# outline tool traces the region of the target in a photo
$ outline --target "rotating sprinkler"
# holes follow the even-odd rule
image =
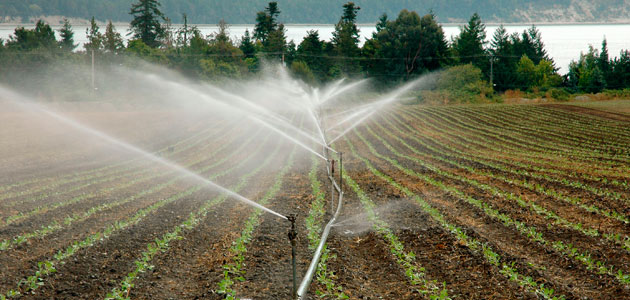
[[[289,215],[285,217],[291,223],[291,227],[288,234],[288,237],[291,244],[292,250],[292,299],[297,299],[297,275],[296,264],[297,232],[295,224],[296,222],[296,215]]]

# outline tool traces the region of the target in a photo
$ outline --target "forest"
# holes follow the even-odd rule
[[[189,77],[216,81],[225,78],[242,78],[256,76],[265,63],[284,63],[295,76],[310,84],[316,85],[345,77],[356,78],[374,78],[376,87],[388,87],[439,70],[435,86],[420,97],[435,102],[474,102],[501,101],[499,94],[506,92],[520,91],[530,96],[566,100],[576,93],[597,93],[605,91],[614,95],[624,94],[630,86],[630,52],[623,50],[618,57],[610,59],[605,39],[600,49],[592,48],[571,63],[568,74],[560,74],[546,51],[539,32],[534,26],[520,33],[508,34],[502,26],[498,29],[487,44],[485,25],[479,14],[474,13],[452,41],[447,40],[435,13],[420,14],[403,8],[394,18],[382,13],[376,23],[377,31],[360,47],[357,24],[363,9],[352,1],[341,5],[331,41],[321,40],[317,31],[312,31],[300,42],[287,41],[284,24],[280,21],[285,9],[277,2],[270,2],[255,14],[255,29],[236,41],[230,38],[228,24],[221,19],[218,33],[204,37],[194,25],[190,25],[185,14],[182,26],[172,26],[157,0],[139,0],[130,10],[132,38],[126,45],[111,20],[103,31],[93,17],[86,33],[89,41],[82,49],[77,49],[74,38],[75,33],[67,20],[59,32],[60,40],[56,40],[55,33],[48,24],[40,20],[34,29],[17,28],[9,40],[0,42],[0,65],[5,72],[0,73],[0,80],[15,86],[30,86],[59,72],[67,72],[68,64],[76,64],[88,67],[95,56],[98,69],[121,65],[138,65],[138,61],[146,61],[173,69]],[[89,86],[89,77],[76,72],[76,80],[42,88],[67,87],[71,92],[78,86]]]

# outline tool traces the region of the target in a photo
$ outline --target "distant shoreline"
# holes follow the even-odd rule
[[[497,23],[493,22],[483,23],[487,26],[498,26],[502,25],[507,26],[529,26],[533,25],[538,26],[552,26],[556,25],[560,26],[571,25],[630,25],[630,20],[626,21],[612,22],[525,22],[503,23]],[[333,26],[336,24],[320,23],[284,23],[284,25],[291,26],[300,26],[304,27],[311,26]],[[18,23],[12,22],[0,22],[0,26],[35,26],[35,22],[24,23],[22,22]],[[442,26],[462,26],[468,23],[438,23]],[[89,25],[90,21],[71,22],[71,25]],[[209,23],[207,24],[188,24],[188,26],[214,26],[218,24]],[[118,26],[127,26],[130,24],[126,22],[113,22],[113,25]],[[256,24],[232,24],[228,23],[228,26],[253,26]],[[358,26],[375,26],[375,23],[357,23]],[[62,23],[56,24],[49,22],[47,23],[53,26],[62,25]],[[99,26],[107,24],[103,22],[96,21]],[[173,26],[183,26],[183,24],[170,24]]]

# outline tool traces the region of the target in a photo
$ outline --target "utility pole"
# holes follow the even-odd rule
[[[492,55],[490,58],[490,84],[492,88],[494,88],[493,79],[493,66],[494,58]]]
[[[91,76],[92,82],[92,88],[94,92],[96,90],[95,83],[95,51],[93,50],[91,50],[92,60]]]

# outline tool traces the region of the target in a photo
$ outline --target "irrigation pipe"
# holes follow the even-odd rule
[[[330,172],[330,168],[327,166],[328,177],[331,182],[332,186],[338,191],[339,197],[336,211],[325,227],[311,262],[307,271],[298,289],[297,294],[297,299],[305,300],[308,289],[313,278],[320,260],[323,250],[325,244],[329,235],[330,231],[334,224],[342,208],[343,200],[343,192],[333,177]]]
[[[330,220],[325,227],[323,232],[319,243],[309,267],[297,291],[298,299],[306,300],[306,294],[316,270],[325,244],[328,236],[332,227],[336,220],[341,210],[343,201],[343,192],[341,192],[339,198],[337,209],[334,215]]]

